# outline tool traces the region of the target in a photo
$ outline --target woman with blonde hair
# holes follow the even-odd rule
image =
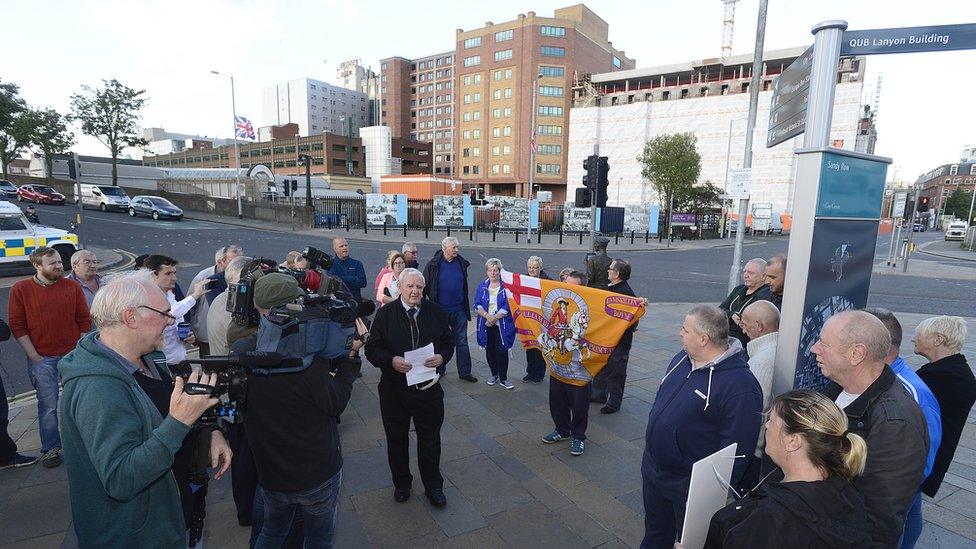
[[[392,266],[393,257],[401,253],[396,250],[388,250],[386,260],[384,265],[379,272],[374,281],[374,290],[378,293],[382,292],[383,288],[381,284],[384,275],[393,271]]]
[[[782,480],[765,484],[715,513],[710,524],[704,548],[859,548],[869,546],[871,526],[862,497],[852,485],[852,480],[863,472],[868,449],[863,438],[848,431],[847,416],[834,402],[819,393],[809,390],[794,390],[777,397],[769,407],[765,427],[765,451],[782,472]]]
[[[376,299],[382,306],[399,298],[399,288],[398,281],[401,274],[406,267],[406,259],[400,252],[393,251],[389,259],[389,263],[390,270],[382,275],[377,288]]]

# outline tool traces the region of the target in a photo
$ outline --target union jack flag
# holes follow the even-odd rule
[[[253,125],[249,120],[242,116],[235,116],[236,137],[243,139],[256,140],[256,136]]]
[[[531,149],[533,153],[537,152],[537,149],[536,134],[534,130],[531,135],[530,146]]]

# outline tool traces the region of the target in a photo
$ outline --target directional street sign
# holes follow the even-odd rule
[[[860,55],[908,53],[976,49],[976,24],[957,24],[953,25],[927,26],[900,28],[857,30],[848,30],[844,32],[840,55],[845,56]]]
[[[809,84],[811,72],[813,46],[804,51],[778,78],[773,89],[773,96],[770,109],[769,129],[767,136],[767,147],[772,147],[803,133],[805,126],[806,111],[809,95]]]

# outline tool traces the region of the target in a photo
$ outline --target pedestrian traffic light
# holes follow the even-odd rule
[[[608,157],[604,156],[599,156],[597,162],[597,179],[598,181],[596,199],[597,207],[602,208],[606,206],[608,194],[608,182],[609,166]]]
[[[591,207],[591,190],[585,187],[580,187],[575,189],[575,197],[574,206],[578,208],[586,208]]]
[[[599,156],[595,155],[590,155],[584,161],[583,166],[586,173],[584,180],[584,186],[591,190],[597,190],[599,178]]]
[[[918,200],[918,212],[927,212],[929,209],[930,197],[926,196],[921,196]]]

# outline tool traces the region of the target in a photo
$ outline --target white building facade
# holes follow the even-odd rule
[[[262,93],[262,108],[264,125],[269,126],[296,123],[299,127],[299,135],[304,136],[315,135],[328,132],[343,135],[349,131],[348,120],[352,119],[352,131],[354,136],[359,129],[368,125],[369,105],[367,95],[359,91],[308,78],[302,78],[263,88]]]
[[[380,181],[382,176],[400,172],[393,172],[392,141],[392,130],[387,126],[371,126],[360,129],[359,133],[364,148],[366,177],[371,179],[372,187],[374,193],[380,192]]]

